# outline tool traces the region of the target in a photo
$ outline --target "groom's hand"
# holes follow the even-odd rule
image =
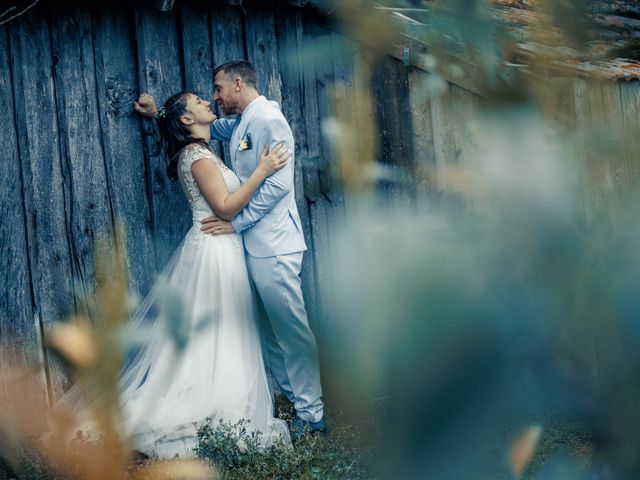
[[[235,233],[235,231],[231,223],[218,217],[213,216],[205,218],[201,221],[202,224],[201,231],[206,234],[217,235]]]
[[[134,104],[134,110],[143,116],[148,118],[152,118],[156,116],[158,112],[158,109],[154,98],[151,94],[143,93]]]

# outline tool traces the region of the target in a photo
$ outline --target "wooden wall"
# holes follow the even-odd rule
[[[0,257],[3,294],[0,300],[0,334],[4,351],[41,364],[41,395],[56,399],[69,384],[59,365],[41,346],[47,325],[64,318],[76,309],[76,299],[90,295],[93,275],[93,247],[97,236],[120,222],[126,230],[132,288],[144,295],[192,222],[179,185],[166,179],[163,160],[152,136],[152,123],[133,114],[132,103],[141,92],[150,92],[163,101],[175,91],[190,89],[210,99],[213,88],[212,67],[232,58],[248,58],[261,72],[260,90],[268,97],[279,101],[296,137],[296,194],[309,250],[303,265],[304,293],[312,323],[321,338],[328,315],[322,301],[330,289],[331,228],[351,209],[337,177],[331,147],[321,132],[322,120],[351,105],[332,102],[332,90],[336,84],[345,100],[353,95],[360,50],[354,42],[324,27],[311,7],[299,8],[283,2],[245,2],[244,10],[222,1],[179,1],[172,12],[165,15],[142,3],[130,2],[104,7],[79,3],[41,2],[24,16],[0,28],[0,180]],[[396,198],[425,209],[447,201],[445,167],[463,165],[474,153],[464,134],[469,113],[482,104],[482,98],[459,85],[445,82],[442,96],[424,95],[430,74],[387,56],[375,66],[371,84],[378,141],[378,160],[390,173],[376,185],[383,199]],[[594,84],[571,80],[565,112],[584,123],[606,109],[610,118],[632,127],[639,126],[640,90],[637,83]],[[639,178],[637,162],[631,151],[613,157],[609,166],[614,184]],[[215,145],[227,158],[227,145]]]
[[[352,42],[322,27],[315,11],[282,3],[246,2],[243,9],[223,2],[181,1],[166,15],[141,2],[122,2],[108,7],[81,2],[41,2],[18,19],[0,28],[0,161],[1,194],[0,256],[3,293],[0,303],[0,333],[6,357],[13,353],[42,365],[41,394],[54,400],[69,386],[61,367],[42,345],[47,326],[75,312],[77,300],[91,296],[93,280],[93,249],[96,238],[119,222],[125,227],[132,288],[144,296],[191,224],[189,209],[178,184],[164,175],[164,161],[153,138],[153,124],[135,115],[131,105],[141,92],[151,92],[161,101],[184,88],[212,98],[214,65],[235,58],[248,58],[260,71],[260,89],[268,98],[280,101],[296,137],[296,195],[310,252],[305,257],[302,274],[305,296],[313,326],[321,333],[323,320],[321,301],[329,273],[323,256],[330,251],[329,225],[343,212],[342,195],[333,172],[330,148],[320,133],[321,119],[331,114],[330,89],[335,77],[348,80],[357,50]],[[321,44],[328,47],[312,55],[313,47]],[[226,157],[226,145],[215,146]]]

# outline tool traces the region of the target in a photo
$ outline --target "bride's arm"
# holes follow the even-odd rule
[[[248,204],[253,195],[267,177],[285,166],[290,156],[286,148],[282,148],[284,144],[280,143],[270,153],[266,145],[260,157],[260,162],[252,174],[242,186],[233,193],[229,193],[220,169],[211,161],[201,161],[205,158],[195,161],[192,165],[191,170],[194,178],[202,194],[215,214],[222,219],[230,220]]]

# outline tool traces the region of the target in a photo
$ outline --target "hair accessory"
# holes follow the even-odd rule
[[[156,116],[158,117],[156,118],[162,118],[166,117],[167,112],[165,108],[164,107],[160,107]]]

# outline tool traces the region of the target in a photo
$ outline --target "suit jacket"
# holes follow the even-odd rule
[[[303,236],[300,218],[295,200],[294,181],[295,142],[289,125],[276,102],[270,102],[263,96],[258,96],[235,120],[227,118],[216,120],[212,126],[212,138],[229,142],[230,146],[232,168],[243,184],[259,164],[259,157],[266,143],[270,150],[283,141],[288,148],[291,156],[286,166],[266,179],[255,193],[247,206],[231,221],[236,232],[243,232],[245,248],[249,254],[255,257],[267,257],[300,252],[307,249]]]

